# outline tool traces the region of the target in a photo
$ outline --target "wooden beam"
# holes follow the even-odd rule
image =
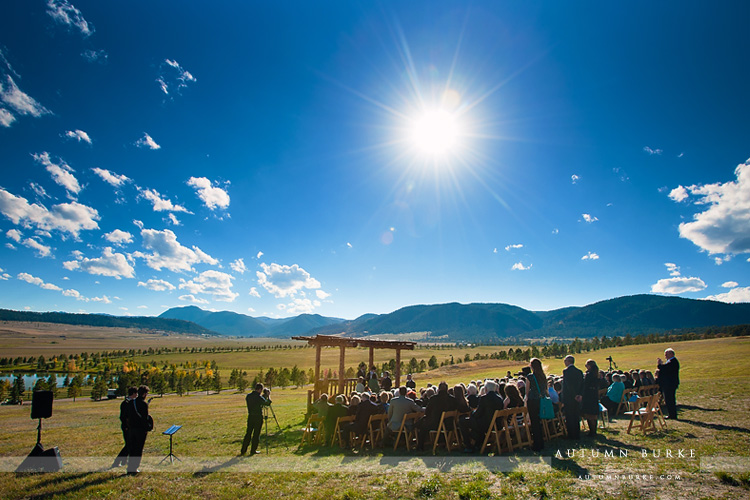
[[[372,347],[369,347],[369,361],[368,370],[372,368],[374,365],[374,347],[370,346]]]
[[[400,374],[401,354],[401,350],[400,348],[396,348],[396,357],[395,362],[396,360],[395,373],[395,386],[396,388],[400,387],[400,378],[401,372]]]
[[[316,354],[315,369],[314,392],[313,397],[313,401],[317,401],[320,394],[319,385],[320,376],[321,354],[321,346],[316,344]]]
[[[339,380],[338,389],[338,394],[344,394],[345,376],[345,352],[346,346],[341,344],[340,349],[339,372],[338,376]],[[330,398],[334,395],[329,395]]]

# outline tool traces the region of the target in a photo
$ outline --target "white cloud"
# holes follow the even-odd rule
[[[349,242],[347,242],[346,245],[349,248],[353,248],[352,244]]]
[[[507,245],[505,248],[506,251],[510,251],[512,249],[518,249],[523,248],[523,244],[510,244],[512,245]]]
[[[92,145],[92,141],[90,137],[86,132],[79,129],[77,129],[73,131],[69,130],[65,132],[64,136],[70,139],[78,140],[76,141],[80,142],[85,142]]]
[[[196,304],[207,304],[210,302],[209,301],[201,298],[197,298],[194,296],[190,294],[186,295],[179,296],[179,300],[190,302]]]
[[[552,230],[552,234],[555,235],[559,234],[559,229],[556,228]]]
[[[170,212],[167,216],[167,220],[171,225],[176,226],[180,226],[182,225],[180,221],[174,214]]]
[[[100,218],[98,212],[93,208],[74,202],[55,205],[49,210],[38,203],[30,204],[25,198],[15,196],[0,187],[0,212],[15,224],[21,224],[25,227],[36,227],[43,230],[57,230],[77,237],[81,230],[91,230],[100,228],[96,221]]]
[[[47,14],[51,16],[53,20],[70,28],[75,28],[85,37],[90,36],[94,31],[94,26],[87,22],[80,11],[66,0],[48,0],[47,5]]]
[[[38,184],[32,182],[31,184],[30,182],[30,187],[35,193],[39,198],[48,198],[50,197],[46,192],[44,188]]]
[[[136,309],[148,309],[148,306],[146,305],[141,305],[136,307],[138,308]]]
[[[48,257],[51,253],[51,247],[42,244],[36,240],[32,238],[27,238],[20,243],[27,247],[37,251],[38,256],[43,257]]]
[[[96,50],[89,49],[84,51],[80,54],[84,59],[91,63],[95,63],[106,64],[108,60],[108,54],[104,49]]]
[[[693,277],[675,277],[671,278],[658,280],[657,283],[651,286],[651,291],[654,293],[658,293],[675,295],[687,292],[698,292],[703,290],[706,288],[706,284],[699,278]]]
[[[115,245],[121,246],[125,244],[133,242],[133,235],[126,231],[116,229],[109,233],[104,234],[103,236],[106,240]]]
[[[22,233],[19,231],[15,229],[11,229],[6,232],[6,236],[10,239],[11,239],[17,242],[20,242],[22,237]]]
[[[54,181],[59,185],[65,188],[71,194],[76,195],[81,191],[81,187],[77,179],[73,174],[74,170],[64,161],[60,158],[58,164],[52,161],[48,152],[42,152],[44,153],[32,155],[35,160],[45,166],[46,170],[50,173]]]
[[[256,259],[259,259],[265,254],[261,251],[259,251],[256,256]]]
[[[187,183],[190,186],[195,188],[199,197],[208,209],[213,210],[218,208],[225,209],[230,205],[230,197],[223,189],[213,186],[211,181],[204,177],[197,178],[192,176]]]
[[[93,297],[87,300],[89,300],[93,302],[101,302],[106,304],[110,304],[113,302],[105,295],[101,296],[103,297]],[[123,308],[121,307],[120,309],[127,311],[127,308]]]
[[[664,152],[663,151],[662,149],[653,149],[647,146],[646,145],[643,149],[643,151],[644,151],[650,155],[660,155]]]
[[[5,85],[0,81],[0,101],[6,106],[11,109],[17,114],[22,116],[26,115],[30,115],[34,117],[39,117],[50,113],[51,112],[27,94],[20,90],[13,79],[10,75],[5,75]],[[15,121],[16,117],[8,109],[0,108],[0,122],[3,126],[8,127]]]
[[[144,224],[142,221],[133,219],[133,224],[137,227],[142,230],[144,228]]]
[[[77,290],[71,289],[66,289],[61,293],[65,296],[74,298],[77,300],[85,300],[85,299]]]
[[[672,263],[665,263],[664,265],[666,266],[671,276],[676,277],[681,275],[680,268],[676,264]]]
[[[135,277],[133,266],[128,261],[127,257],[123,254],[115,253],[111,247],[107,247],[103,250],[102,257],[96,258],[86,258],[79,256],[77,260],[64,262],[65,269],[70,270],[79,270],[94,275],[113,277],[120,280],[122,277],[131,278]]]
[[[576,184],[579,179],[580,181],[580,177],[578,175],[574,174],[571,177],[572,184]]]
[[[162,147],[154,141],[152,137],[148,133],[144,133],[143,137],[139,139],[135,142],[135,145],[140,148],[147,148],[153,150],[157,150]]]
[[[249,290],[249,295],[254,297],[259,298],[261,297],[259,292],[258,292],[256,287],[251,287],[250,292]]]
[[[12,277],[10,274],[0,271],[1,275],[0,273],[0,280],[6,281],[10,279]]]
[[[599,255],[595,253],[592,252],[588,252],[587,255],[582,256],[581,260],[597,260],[599,259]]]
[[[204,263],[214,265],[218,264],[218,260],[213,258],[194,245],[191,249],[181,245],[177,240],[175,233],[167,229],[160,231],[152,229],[143,229],[141,233],[144,248],[152,252],[147,254],[140,252],[132,254],[136,257],[144,259],[149,267],[159,271],[163,268],[176,272],[181,271],[192,271],[193,264]]]
[[[208,294],[213,296],[214,300],[229,302],[233,301],[240,295],[232,291],[232,280],[235,278],[229,274],[213,270],[209,270],[202,273],[192,280],[186,281],[181,279],[180,289],[184,289],[193,294]]]
[[[47,290],[61,291],[62,289],[54,284],[46,283],[40,278],[32,276],[31,274],[25,273],[19,273],[17,276],[18,279],[26,282],[40,287]]]
[[[710,254],[724,254],[729,255],[750,253],[750,160],[735,168],[736,181],[702,185],[694,185],[686,188],[696,199],[694,203],[698,205],[707,205],[707,209],[694,215],[692,222],[683,223],[679,225],[680,236],[691,241],[696,245]]]
[[[152,203],[154,211],[162,211],[179,212],[190,213],[186,208],[180,205],[175,205],[169,200],[161,197],[160,193],[153,189],[140,189],[141,196]]]
[[[257,271],[258,283],[277,298],[286,297],[292,297],[304,289],[317,289],[321,286],[320,282],[315,279],[306,271],[296,264],[290,266],[273,263],[269,265],[261,262],[263,272]]]
[[[733,288],[729,291],[722,294],[712,295],[705,298],[707,300],[712,300],[729,303],[745,303],[750,302],[750,287],[745,287],[741,288]]]
[[[164,280],[156,279],[150,279],[145,282],[138,282],[138,286],[139,286],[155,291],[170,291],[176,289],[176,287],[170,283]]]
[[[681,202],[688,198],[689,196],[686,188],[681,185],[671,190],[668,196],[671,199],[676,202]]]
[[[518,270],[522,271],[529,270],[531,269],[533,265],[531,264],[527,266],[524,266],[523,262],[518,262],[513,265],[511,269],[514,270]]]
[[[284,308],[289,314],[309,314],[314,312],[315,308],[321,305],[319,301],[312,301],[306,298],[302,299],[300,298],[295,299]]]
[[[735,281],[728,281],[720,285],[724,288],[735,288],[739,286],[739,283]]]
[[[178,62],[174,60],[166,59],[160,66],[160,73],[156,80],[162,92],[166,95],[170,95],[173,93],[178,93],[189,84],[197,81],[195,77],[189,72],[182,68]]]
[[[592,223],[597,221],[600,220],[596,217],[586,213],[585,212],[582,216],[585,222],[590,223]]]
[[[229,264],[230,268],[234,271],[240,274],[244,274],[247,270],[247,268],[242,257]]]
[[[127,176],[123,175],[119,175],[112,172],[108,170],[96,167],[92,169],[100,178],[114,187],[119,187],[126,183],[132,181]]]
[[[324,300],[331,296],[331,294],[323,291],[324,290],[316,290],[315,292],[318,299],[323,300]]]

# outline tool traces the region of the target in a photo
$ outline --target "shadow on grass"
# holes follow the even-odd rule
[[[695,410],[709,412],[724,412],[727,410],[720,408],[705,408],[697,406],[680,404],[679,406],[678,404],[678,410]]]
[[[588,469],[581,466],[573,459],[560,459],[553,457],[551,464],[553,469],[565,472],[569,474],[574,477],[587,477],[590,473]]]
[[[195,477],[203,477],[213,473],[219,472],[223,469],[230,467],[240,462],[243,457],[238,456],[232,458],[226,462],[212,467],[206,467],[200,471],[195,472],[193,475]]]
[[[720,424],[715,424],[681,418],[677,421],[705,428],[721,431],[733,431],[745,433],[750,433],[750,429],[742,427],[732,426]]]
[[[58,498],[65,495],[78,493],[87,488],[103,484],[107,482],[119,479],[125,476],[108,473],[81,473],[77,474],[69,475],[47,479],[39,483],[30,486],[30,490],[34,490],[54,484],[57,488],[49,492],[35,494],[33,491],[29,492],[28,498],[36,500],[41,500],[51,498]],[[77,481],[87,476],[91,477],[79,483]],[[69,484],[72,480],[75,484]]]

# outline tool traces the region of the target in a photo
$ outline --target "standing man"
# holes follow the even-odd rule
[[[132,400],[128,405],[128,452],[127,475],[135,475],[140,472],[139,468],[148,432],[153,429],[153,420],[150,418],[148,404],[145,399],[149,392],[148,386],[142,385],[137,389],[137,398]]]
[[[659,380],[660,388],[663,394],[668,414],[665,418],[670,419],[677,420],[676,391],[679,385],[679,363],[675,356],[674,350],[669,348],[664,351],[666,361],[663,362],[661,358],[658,358]]]
[[[123,447],[114,461],[112,468],[115,468],[127,464],[128,454],[129,456],[128,437],[128,409],[132,401],[136,399],[138,391],[136,387],[129,387],[125,398],[120,407],[120,413],[121,429],[123,433],[124,443]]]
[[[563,371],[562,394],[563,409],[565,416],[567,433],[569,439],[578,440],[580,439],[581,404],[583,391],[583,383],[584,379],[582,371],[573,365],[575,361],[573,356],[569,355],[564,358],[564,363],[566,367]]]
[[[248,411],[247,430],[242,445],[240,455],[245,456],[248,446],[252,442],[250,454],[252,455],[259,454],[258,447],[260,435],[263,423],[263,414],[262,407],[270,405],[271,403],[270,399],[264,398],[261,394],[264,388],[263,383],[257,383],[253,391],[247,395],[246,400]]]

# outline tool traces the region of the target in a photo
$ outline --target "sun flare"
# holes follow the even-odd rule
[[[444,109],[437,108],[425,111],[413,120],[410,131],[410,138],[413,145],[418,152],[424,156],[439,157],[448,155],[457,148],[461,134],[461,128],[457,117],[452,113]]]

